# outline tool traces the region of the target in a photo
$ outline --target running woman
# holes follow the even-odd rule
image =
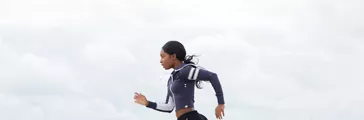
[[[182,43],[175,41],[169,41],[164,44],[160,53],[161,58],[160,62],[164,69],[168,70],[173,69],[167,85],[168,90],[167,91],[166,101],[162,103],[158,103],[153,101],[149,101],[143,94],[139,93],[135,93],[134,99],[136,103],[140,104],[152,109],[162,112],[166,112],[171,113],[175,109],[177,120],[207,120],[207,118],[194,109],[194,96],[195,86],[201,90],[200,81],[209,81],[212,85],[214,89],[217,99],[218,104],[215,110],[215,117],[221,120],[224,115],[224,100],[223,91],[218,77],[216,73],[198,67],[195,63],[191,61],[195,56],[186,56],[186,51]]]

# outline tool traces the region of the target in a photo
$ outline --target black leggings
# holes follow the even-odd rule
[[[191,111],[189,112],[188,112],[182,115],[177,119],[179,120],[208,120],[205,116],[201,114],[196,111]]]

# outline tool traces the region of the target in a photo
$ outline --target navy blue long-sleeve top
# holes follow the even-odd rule
[[[225,104],[223,95],[223,91],[218,77],[216,73],[201,68],[196,66],[193,64],[186,64],[182,63],[180,66],[171,73],[171,76],[168,81],[167,88],[168,88],[167,92],[166,101],[162,103],[152,102],[154,101],[147,101],[150,103],[145,107],[151,108],[158,111],[165,112],[172,112],[175,107],[177,112],[180,109],[190,107],[194,107],[194,95],[196,80],[207,81],[209,81],[213,87],[217,98],[217,103],[220,104]]]

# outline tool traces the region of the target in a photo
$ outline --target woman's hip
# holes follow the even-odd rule
[[[194,110],[186,113],[185,113],[179,117],[178,118],[177,120],[208,120],[205,116],[199,113],[198,111]]]

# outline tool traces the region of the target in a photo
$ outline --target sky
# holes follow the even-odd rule
[[[178,40],[184,44],[189,54],[198,54],[199,65],[218,74],[223,87],[226,104],[224,120],[364,120],[364,64],[359,61],[364,61],[364,30],[363,1],[359,0],[236,0],[186,0],[182,1],[168,0],[64,0],[60,1],[36,0],[0,0],[0,119],[5,120],[143,120],[148,119],[169,120],[176,119],[174,113],[162,113],[134,103],[134,92],[142,92],[148,100],[164,102],[166,93],[166,85],[169,72],[161,68],[159,54],[162,44],[170,40]],[[217,100],[211,84],[205,83],[203,89],[195,91],[196,109],[210,119],[214,119],[214,111],[217,104]]]

